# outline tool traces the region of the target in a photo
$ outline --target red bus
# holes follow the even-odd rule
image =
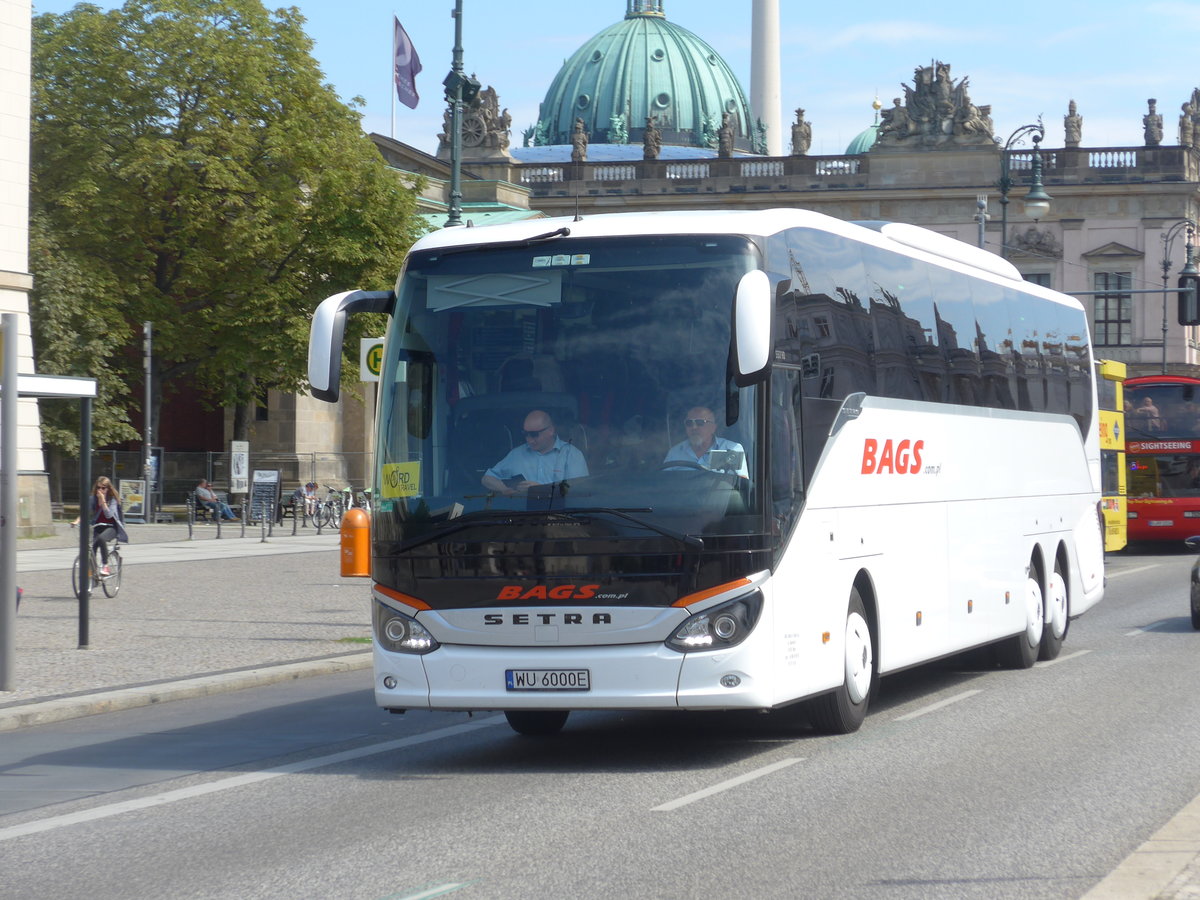
[[[1200,378],[1169,375],[1152,375],[1128,378],[1125,383],[1125,410],[1128,523],[1128,541],[1181,541],[1200,532]]]

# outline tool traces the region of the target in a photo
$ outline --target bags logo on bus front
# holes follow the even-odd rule
[[[866,438],[864,442],[861,470],[861,474],[919,474],[922,470],[922,460],[921,456],[925,441],[905,439],[896,441],[890,438],[881,442],[873,438]]]

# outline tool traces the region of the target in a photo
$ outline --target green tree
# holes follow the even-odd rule
[[[163,389],[192,392],[211,405],[244,409],[268,389],[303,390],[308,322],[317,302],[338,289],[390,287],[406,250],[420,230],[413,191],[388,169],[360,126],[360,115],[324,83],[296,8],[267,11],[258,0],[132,0],[108,13],[84,3],[61,15],[39,15],[33,21],[32,220],[33,254],[35,335],[45,370],[95,375],[111,385],[105,400],[121,403],[125,395],[112,382],[139,385],[141,322],[154,323],[153,422],[156,428]],[[69,342],[69,324],[103,326],[104,343]],[[117,415],[109,438],[119,440],[126,417]],[[241,416],[234,438],[245,439],[246,417]]]

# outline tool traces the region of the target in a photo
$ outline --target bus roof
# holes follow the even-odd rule
[[[809,227],[841,235],[846,238],[918,256],[926,254],[1010,280],[1022,281],[1020,274],[1011,263],[994,254],[950,237],[907,223],[875,222],[848,222],[806,209],[777,208],[761,210],[654,211],[536,219],[492,225],[444,228],[423,237],[411,248],[416,251],[484,244],[521,241],[566,229],[570,235],[582,237],[687,234],[743,234],[753,236],[767,236],[790,228]]]

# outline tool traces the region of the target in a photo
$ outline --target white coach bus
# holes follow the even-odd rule
[[[1104,589],[1096,396],[1087,321],[1077,300],[1027,283],[999,257],[914,226],[879,222],[848,223],[803,210],[604,215],[438,230],[413,246],[394,292],[347,292],[322,302],[312,322],[309,375],[315,396],[337,400],[346,315],[359,310],[390,313],[381,375],[371,536],[375,697],[384,709],[503,710],[518,733],[547,734],[561,730],[571,709],[776,710],[831,733],[858,729],[881,675],[986,644],[1013,668],[1056,657],[1071,620],[1100,600]]]

